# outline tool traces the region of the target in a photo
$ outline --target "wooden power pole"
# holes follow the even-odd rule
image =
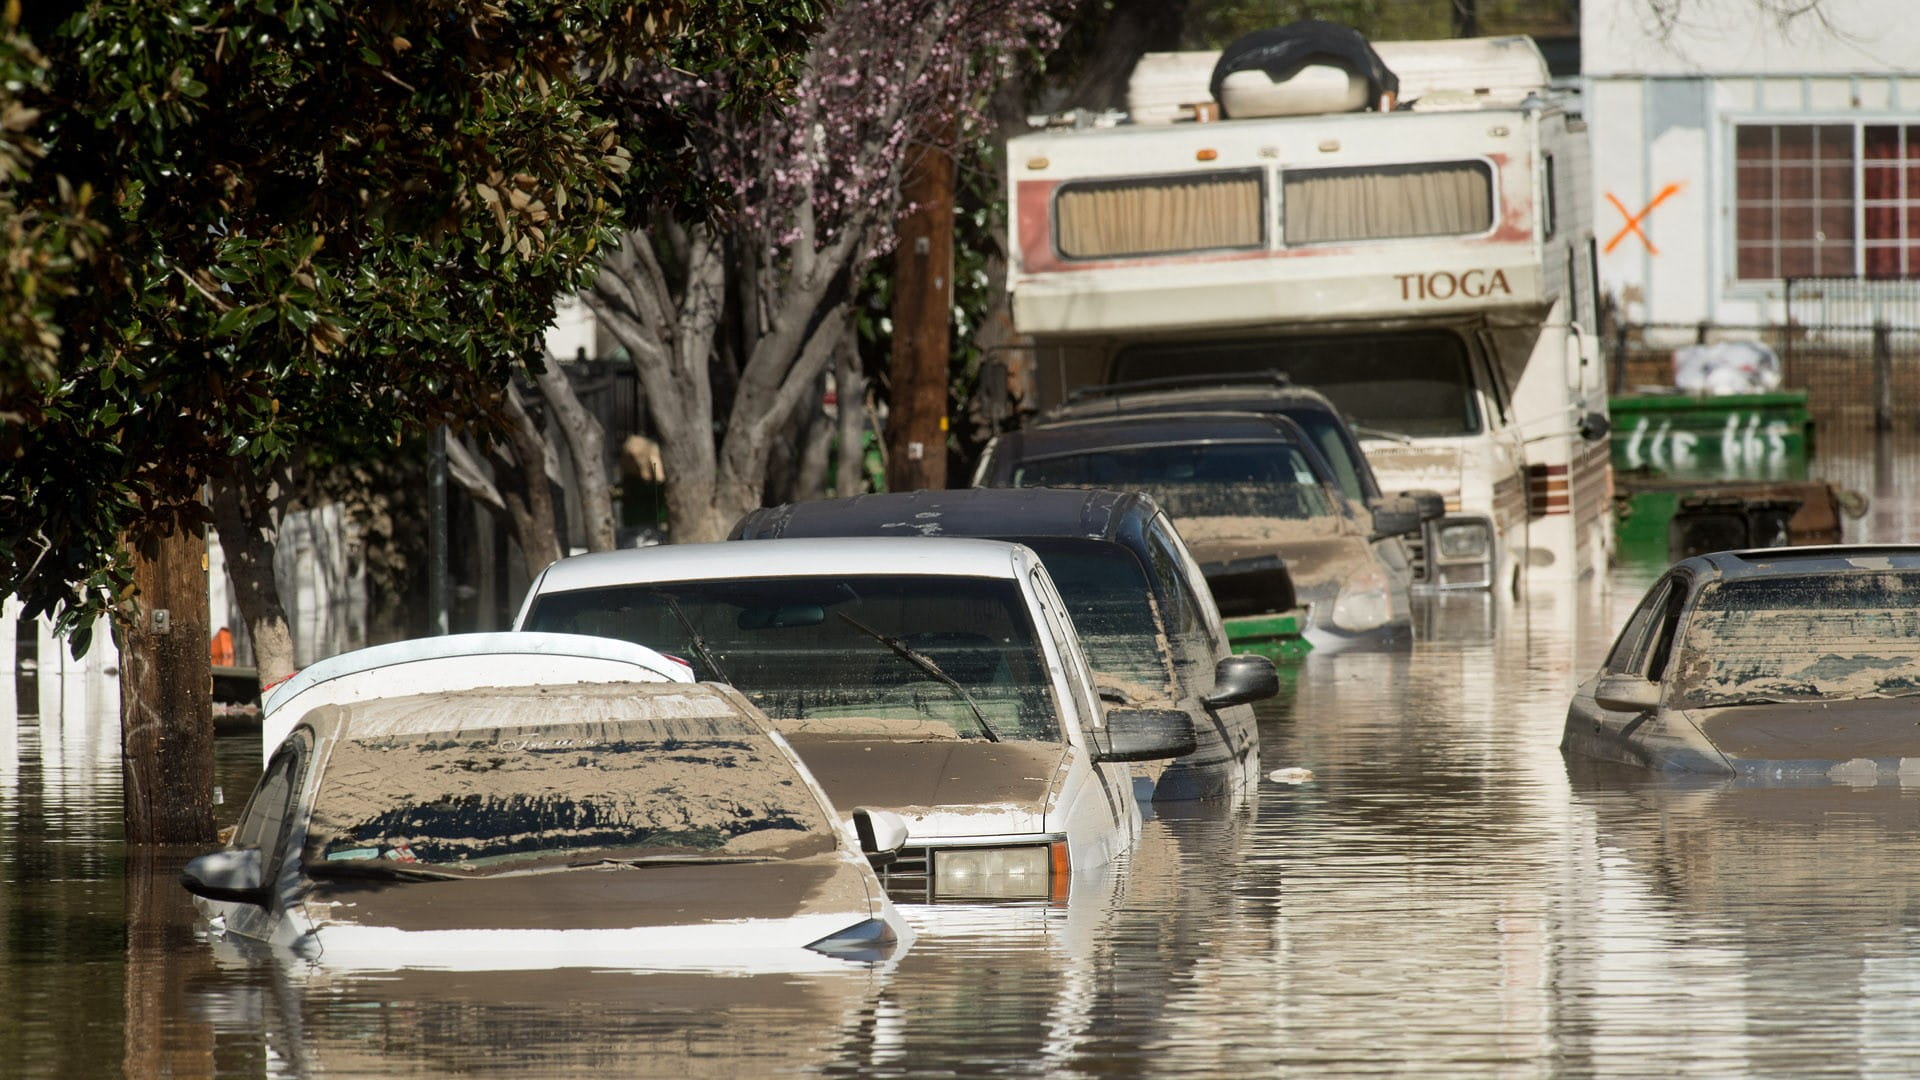
[[[902,196],[914,209],[899,223],[893,288],[892,319],[891,388],[887,426],[887,485],[890,492],[947,487],[948,373],[952,297],[953,227],[955,164],[944,138],[922,138],[906,168]]]
[[[128,844],[209,844],[215,839],[212,808],[213,752],[207,547],[204,527],[191,525],[136,545],[133,555],[135,593],[131,620],[121,631],[121,703],[125,838]]]

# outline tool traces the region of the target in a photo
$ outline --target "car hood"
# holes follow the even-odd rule
[[[1057,789],[1057,780],[1068,748],[1054,742],[958,740],[897,741],[880,738],[787,734],[788,740],[842,814],[857,808],[886,809],[907,819],[910,845],[918,839],[1042,832]]]
[[[1175,524],[1196,560],[1202,565],[1281,553],[1300,599],[1332,599],[1345,579],[1375,562],[1366,540],[1333,518],[1304,521],[1247,517],[1180,518]]]
[[[1920,700],[1910,698],[1867,698],[1787,703],[1758,703],[1727,707],[1686,709],[1686,716],[1720,752],[1733,762],[1799,763],[1824,769],[1830,765],[1862,760],[1897,763],[1910,757],[1920,769],[1920,726],[1915,723]]]
[[[1462,488],[1463,453],[1459,447],[1449,445],[1431,446],[1376,439],[1362,439],[1362,447],[1381,489],[1385,491],[1430,490],[1449,496],[1457,496]]]

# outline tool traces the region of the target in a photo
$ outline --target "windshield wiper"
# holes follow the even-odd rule
[[[731,680],[717,661],[704,638],[671,595],[657,590],[652,590],[647,594],[663,601],[689,635],[689,644],[696,657],[711,674],[714,681],[731,684]]]
[[[1356,435],[1363,437],[1371,437],[1385,439],[1407,445],[1413,445],[1414,441],[1411,437],[1403,433],[1363,424],[1350,424],[1351,428]]]
[[[776,860],[765,856],[665,855],[629,857],[610,857],[567,864],[569,868],[600,866],[616,866],[639,867],[725,865],[735,864],[772,862]]]
[[[983,710],[970,692],[941,669],[933,660],[897,639],[881,633],[843,612],[835,611],[836,615],[850,625],[884,645],[897,655],[915,665],[958,694],[971,710],[983,737],[990,742],[1000,741]]]

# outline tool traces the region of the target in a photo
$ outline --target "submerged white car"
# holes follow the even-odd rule
[[[1104,708],[1066,609],[1038,557],[1023,545],[974,539],[841,538],[677,545],[581,556],[552,563],[535,582],[516,624],[522,630],[620,637],[690,658],[701,678],[731,683],[772,719],[837,805],[882,808],[905,817],[912,843],[879,870],[891,896],[900,900],[1063,900],[1075,872],[1103,865],[1129,848],[1140,825],[1127,762],[1175,758],[1194,751],[1191,717],[1174,710]]]
[[[766,718],[731,688],[661,681],[542,685],[380,696],[306,711],[272,755],[227,849],[190,861],[181,877],[204,914],[224,934],[267,941],[329,970],[566,968],[741,971],[795,970],[890,959],[913,937],[879,886],[868,857],[898,848],[906,836],[897,817],[858,811],[847,825]]]

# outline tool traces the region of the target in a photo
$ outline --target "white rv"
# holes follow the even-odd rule
[[[1048,408],[1080,386],[1273,370],[1325,392],[1353,421],[1384,491],[1435,489],[1446,496],[1447,514],[1429,523],[1415,556],[1418,586],[1430,589],[1517,587],[1523,577],[1567,581],[1605,567],[1612,546],[1605,379],[1596,338],[1586,124],[1549,82],[1545,62],[1527,37],[1375,45],[1400,82],[1398,109],[1223,119],[1208,90],[1217,53],[1148,54],[1134,72],[1131,118],[1081,118],[1009,141],[1011,296],[1016,327],[1034,342],[1037,405]],[[1236,73],[1220,96],[1285,98],[1286,86],[1249,86],[1262,72]],[[1298,77],[1302,101],[1339,99],[1310,86],[1328,72],[1310,67]]]

